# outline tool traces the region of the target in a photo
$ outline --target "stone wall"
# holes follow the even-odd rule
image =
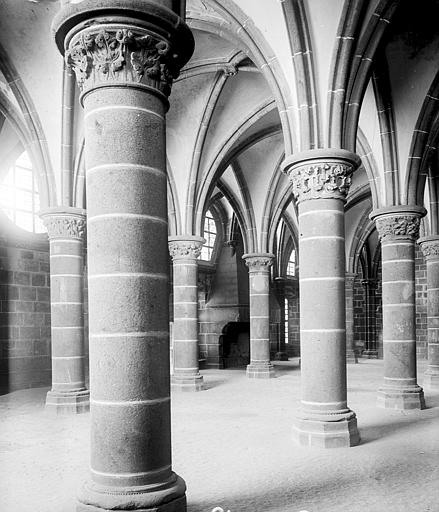
[[[220,337],[224,326],[230,322],[249,322],[249,299],[248,270],[242,258],[243,252],[242,240],[238,240],[234,247],[224,246],[219,249],[214,271],[203,285],[199,285],[199,340],[200,358],[206,360],[204,365],[208,368],[221,368]],[[199,280],[204,281],[209,272],[204,271],[202,262],[199,267]]]
[[[362,282],[362,275],[358,275],[354,281],[353,293],[354,315],[354,343],[359,355],[365,350],[367,337],[366,328],[367,321],[366,300],[366,289]]]
[[[417,352],[417,356],[422,359],[427,359],[427,292],[426,269],[426,263],[419,245],[416,245],[415,254],[415,284],[416,306],[416,332]]]
[[[1,303],[0,322],[0,387],[1,393],[32,387],[49,386],[51,382],[50,317],[50,285],[49,262],[49,241],[31,235],[35,242],[17,242],[0,238],[0,299]]]

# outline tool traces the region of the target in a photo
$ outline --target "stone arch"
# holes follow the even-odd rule
[[[10,120],[18,135],[22,138],[23,144],[28,152],[37,175],[42,208],[56,205],[57,201],[56,186],[49,154],[48,146],[42,125],[32,100],[21,78],[2,45],[0,43],[0,70],[6,79],[8,86],[18,105],[18,108],[5,93],[0,92],[0,107],[2,114]]]

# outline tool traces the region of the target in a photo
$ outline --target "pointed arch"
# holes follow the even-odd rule
[[[435,77],[426,95],[417,120],[413,134],[407,166],[406,181],[403,193],[403,204],[423,205],[423,201],[425,182],[428,175],[428,170],[427,163],[432,155],[435,151],[435,144],[438,139],[439,127],[439,71]]]
[[[19,107],[17,108],[5,94],[1,94],[0,108],[2,108],[2,112],[13,124],[17,131],[23,139],[23,143],[27,150],[38,176],[39,188],[42,208],[57,205],[57,199],[56,186],[49,154],[48,146],[42,125],[32,100],[19,74],[2,45],[0,43],[0,70],[3,74],[12,93]]]

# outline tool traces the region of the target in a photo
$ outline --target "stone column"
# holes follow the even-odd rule
[[[86,228],[86,218],[84,210],[68,207],[60,207],[42,211],[40,215],[47,229],[50,243],[51,313],[52,389],[47,393],[46,407],[58,413],[80,413],[89,411],[89,393],[85,385],[84,321],[83,306],[84,241]]]
[[[172,388],[181,391],[200,391],[203,387],[203,378],[199,372],[198,321],[198,300],[197,259],[200,255],[202,246],[205,242],[204,238],[193,236],[184,235],[169,238],[169,249],[173,262],[173,271],[174,323],[173,327],[174,337],[173,349],[174,353],[174,371],[171,381]]]
[[[346,362],[356,364],[358,361],[355,345],[354,332],[354,282],[357,275],[352,273],[346,273],[345,278],[346,307]]]
[[[270,361],[269,313],[270,309],[269,301],[270,267],[273,263],[274,255],[267,253],[254,253],[252,254],[244,254],[242,257],[249,269],[250,313],[250,363],[247,367],[246,373],[248,378],[270,378],[275,376],[274,368]]]
[[[356,415],[347,405],[346,362],[345,272],[344,204],[351,180],[351,175],[360,163],[360,159],[354,154],[344,150],[320,149],[300,153],[287,158],[283,165],[283,170],[289,177],[299,207],[300,300],[302,409],[293,430],[300,444],[324,447],[347,447],[359,444]]]
[[[423,384],[425,389],[432,390],[439,390],[439,235],[424,237],[418,240],[426,260],[427,276],[427,330],[428,352],[428,366],[424,376]]]
[[[378,393],[378,405],[385,408],[406,409],[421,409],[425,407],[423,390],[417,383],[416,354],[415,293],[415,240],[418,238],[420,219],[426,212],[422,207],[412,206],[395,206],[376,210],[370,216],[375,221],[382,248],[382,289],[384,382]]]
[[[171,444],[169,334],[167,188],[165,138],[165,118],[172,81],[193,52],[193,38],[188,28],[171,9],[177,3],[169,1],[131,0],[85,1],[65,6],[54,22],[57,42],[75,72],[81,92],[80,100],[84,108],[85,154],[87,205],[90,360],[91,449],[90,476],[80,495],[78,511],[148,510],[172,512],[186,510],[185,482],[171,470]]]

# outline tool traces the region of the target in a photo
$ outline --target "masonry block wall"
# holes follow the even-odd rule
[[[249,322],[249,313],[248,270],[242,258],[243,252],[242,240],[238,240],[236,247],[223,246],[219,250],[216,262],[216,268],[207,290],[199,293],[199,337],[200,357],[206,360],[206,368],[222,368],[220,342],[221,333],[228,322]]]
[[[416,335],[417,357],[421,359],[427,359],[427,292],[426,269],[426,263],[421,250],[417,244],[415,250],[415,283],[416,305]]]
[[[4,393],[25,388],[49,386],[51,382],[50,316],[50,284],[49,261],[49,244],[47,240],[35,243],[23,242],[14,242],[0,238],[0,300],[1,304],[0,321],[0,392]]]
[[[383,322],[382,299],[382,264],[380,260],[377,270],[376,285],[375,294],[374,311],[371,313],[375,315],[375,321],[374,325],[375,329],[375,336],[377,345],[378,355],[379,358],[382,358],[383,350]]]
[[[359,355],[364,349],[365,351],[367,336],[366,330],[367,316],[366,291],[365,287],[362,283],[363,278],[360,270],[360,272],[354,281],[353,293],[354,311],[354,343]]]
[[[278,300],[272,287],[270,289],[270,310],[269,329],[270,351],[270,358],[273,359],[275,354],[280,351],[283,344],[284,339],[283,326],[283,313],[282,309],[283,305],[279,304]]]

